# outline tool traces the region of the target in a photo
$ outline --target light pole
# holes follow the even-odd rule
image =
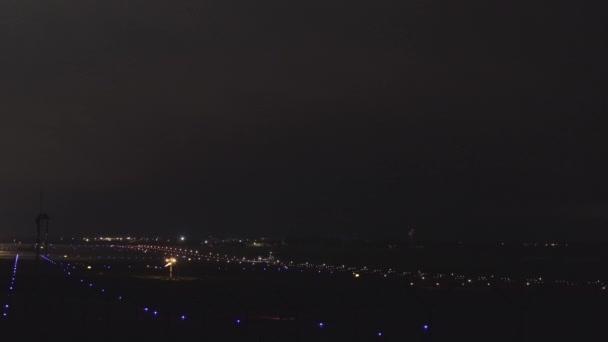
[[[176,262],[177,260],[175,258],[171,257],[166,259],[167,264],[164,266],[170,268],[170,279],[173,279],[172,274],[172,267]]]

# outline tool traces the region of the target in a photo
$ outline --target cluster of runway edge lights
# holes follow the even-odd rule
[[[84,245],[76,247],[92,248],[99,247],[111,247],[117,251],[132,250],[146,253],[148,251],[160,252],[189,261],[223,262],[229,264],[264,264],[269,267],[263,267],[263,271],[272,270],[271,266],[278,267],[276,271],[287,270],[291,271],[299,269],[301,273],[305,270],[332,274],[349,272],[356,278],[367,275],[385,278],[394,278],[409,279],[409,286],[418,286],[440,288],[447,279],[464,287],[475,285],[489,287],[494,285],[531,287],[537,285],[546,285],[546,280],[541,277],[531,277],[517,280],[507,276],[481,275],[475,276],[453,273],[440,273],[432,274],[420,271],[414,272],[402,272],[392,269],[370,269],[366,267],[348,267],[344,265],[338,266],[323,264],[284,262],[277,260],[264,259],[260,260],[249,260],[232,256],[209,253],[201,253],[197,250],[191,250],[180,248],[149,245],[104,245],[98,246]],[[556,279],[552,282],[556,285],[569,287],[584,286],[604,291],[608,289],[605,281],[596,280],[580,282]],[[105,259],[115,260],[122,259],[131,259],[131,257],[123,257],[109,256]],[[146,260],[147,257],[135,257],[134,259]],[[148,268],[162,268],[162,266],[148,266]],[[100,255],[96,259],[104,259]],[[156,260],[152,256],[147,259]],[[244,266],[243,271],[248,270]],[[75,246],[71,247],[76,250]]]
[[[43,259],[54,265],[62,267],[67,276],[71,276],[73,270],[77,269],[77,266],[71,263],[66,263],[65,266],[63,262],[58,262],[46,256],[42,256]],[[146,306],[140,309],[145,313],[151,315],[154,317],[159,317],[159,311]],[[90,288],[95,288],[94,283],[85,280],[84,278],[80,278],[79,282]],[[321,321],[316,324],[319,329],[326,329],[326,323]],[[423,332],[428,332],[430,328],[430,324],[423,324],[421,328]],[[243,324],[244,321],[240,318],[237,318],[233,321],[236,326]],[[188,318],[185,314],[181,314],[176,317],[180,320],[184,321]],[[382,331],[378,330],[374,336],[380,337],[384,336]],[[123,301],[123,296],[118,295],[116,299],[119,301]],[[102,288],[99,290],[101,294],[105,294],[105,290],[106,289]],[[82,267],[86,267],[83,263]]]
[[[462,286],[476,285],[490,286],[498,284],[513,286],[521,285],[527,287],[546,284],[543,277],[535,277],[527,278],[517,281],[506,276],[482,275],[473,277],[462,274],[450,273],[442,273],[432,274],[425,272],[412,272],[398,271],[391,268],[387,269],[370,269],[366,267],[349,267],[345,265],[336,266],[323,263],[323,264],[284,262],[266,259],[258,260],[248,260],[232,256],[209,253],[205,254],[197,250],[149,245],[112,245],[115,247],[145,252],[149,250],[167,253],[189,260],[193,259],[231,263],[265,263],[269,265],[279,266],[278,270],[285,269],[286,271],[290,267],[300,268],[303,273],[303,269],[314,270],[319,273],[326,272],[332,273],[337,272],[350,272],[356,278],[366,275],[373,275],[385,278],[392,277],[405,277],[411,280],[409,286],[421,285],[422,282],[426,286],[440,287],[443,280],[450,279],[458,283]],[[603,281],[597,280],[578,283],[574,281],[557,279],[553,282],[557,285],[576,286],[584,285],[607,291],[607,284]]]
[[[8,317],[9,313],[10,305],[10,297],[14,290],[16,274],[17,270],[19,255],[20,254],[16,254],[13,268],[13,272],[11,276],[11,279],[10,284],[8,289],[7,300],[5,304],[3,305],[2,310],[2,317],[4,318]]]

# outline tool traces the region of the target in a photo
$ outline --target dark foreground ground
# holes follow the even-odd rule
[[[400,279],[357,278],[344,274],[264,270],[264,265],[249,265],[202,261],[179,262],[174,271],[179,280],[167,280],[162,254],[145,253],[106,248],[87,248],[75,249],[67,246],[54,249],[50,255],[55,263],[44,260],[37,264],[31,253],[21,253],[13,291],[8,291],[15,255],[8,251],[0,256],[0,299],[10,305],[7,316],[0,319],[1,330],[40,340],[176,340],[181,339],[209,341],[530,341],[568,340],[589,341],[605,341],[608,336],[605,325],[608,296],[605,291],[559,288],[551,286],[506,289],[496,286],[469,288],[412,286]]]

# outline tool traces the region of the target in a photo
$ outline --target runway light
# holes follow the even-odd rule
[[[378,337],[381,337],[382,336],[382,332],[380,330],[377,334]]]
[[[358,273],[356,273],[354,274],[355,278],[359,278],[360,276],[360,274]]]
[[[182,319],[180,320],[185,320],[186,318],[185,314],[184,316],[183,314],[180,318]]]
[[[323,322],[319,322],[318,324],[319,328],[323,328],[324,327],[324,323]]]
[[[239,319],[237,319],[235,320],[236,324],[240,324],[241,322],[241,320]]]
[[[429,329],[429,325],[425,324],[424,326],[423,324],[423,328],[425,331]]]

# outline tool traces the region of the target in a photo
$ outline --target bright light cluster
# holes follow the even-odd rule
[[[438,273],[434,274],[420,271],[415,272],[399,271],[391,268],[385,269],[362,267],[349,267],[345,265],[315,264],[307,262],[300,263],[288,262],[266,258],[261,258],[249,260],[243,257],[230,256],[217,253],[204,253],[198,250],[190,250],[183,248],[152,245],[128,245],[124,246],[116,245],[116,247],[148,253],[154,251],[175,254],[180,258],[190,261],[201,261],[223,263],[227,264],[236,263],[240,265],[247,264],[254,266],[258,264],[262,265],[261,271],[296,271],[302,273],[309,271],[319,274],[326,274],[349,273],[356,278],[372,276],[386,278],[404,278],[409,280],[409,285],[431,289],[439,289],[452,286],[491,289],[497,287],[523,288],[534,286],[540,286],[546,284],[545,280],[541,277],[514,279],[508,276],[491,274],[487,275],[477,275],[453,273]],[[600,280],[583,283],[577,283],[573,281],[554,280],[553,285],[586,286],[605,291],[607,286],[606,282]],[[256,267],[241,267],[241,271],[257,271]],[[229,268],[220,266],[217,270],[229,270]]]
[[[472,288],[479,289],[484,288],[488,289],[501,288],[524,288],[544,285],[548,282],[542,277],[522,278],[518,279],[503,275],[479,275],[451,273],[439,273],[433,274],[420,271],[412,272],[395,270],[391,268],[385,269],[370,269],[366,267],[348,267],[344,265],[330,265],[325,263],[316,265],[308,262],[300,263],[288,262],[267,258],[258,258],[249,260],[245,258],[216,253],[206,253],[199,250],[181,248],[177,247],[149,245],[85,245],[81,247],[94,248],[100,247],[105,248],[110,247],[117,251],[127,251],[140,252],[146,255],[138,256],[97,256],[96,259],[121,260],[158,260],[158,255],[153,256],[154,253],[163,253],[184,261],[193,262],[200,261],[244,265],[239,267],[243,271],[296,271],[302,273],[311,271],[320,275],[344,273],[348,273],[356,278],[363,277],[380,277],[385,279],[394,278],[405,278],[410,286],[422,287],[429,289],[438,289],[454,287]],[[606,282],[600,280],[584,282],[580,282],[561,280],[553,280],[550,282],[556,286],[574,286],[597,289],[605,291],[607,286]],[[230,271],[229,267],[218,266],[218,271]],[[148,265],[147,268],[160,268],[163,266]],[[258,269],[255,265],[260,265],[263,267]],[[242,267],[249,263],[250,267]]]

